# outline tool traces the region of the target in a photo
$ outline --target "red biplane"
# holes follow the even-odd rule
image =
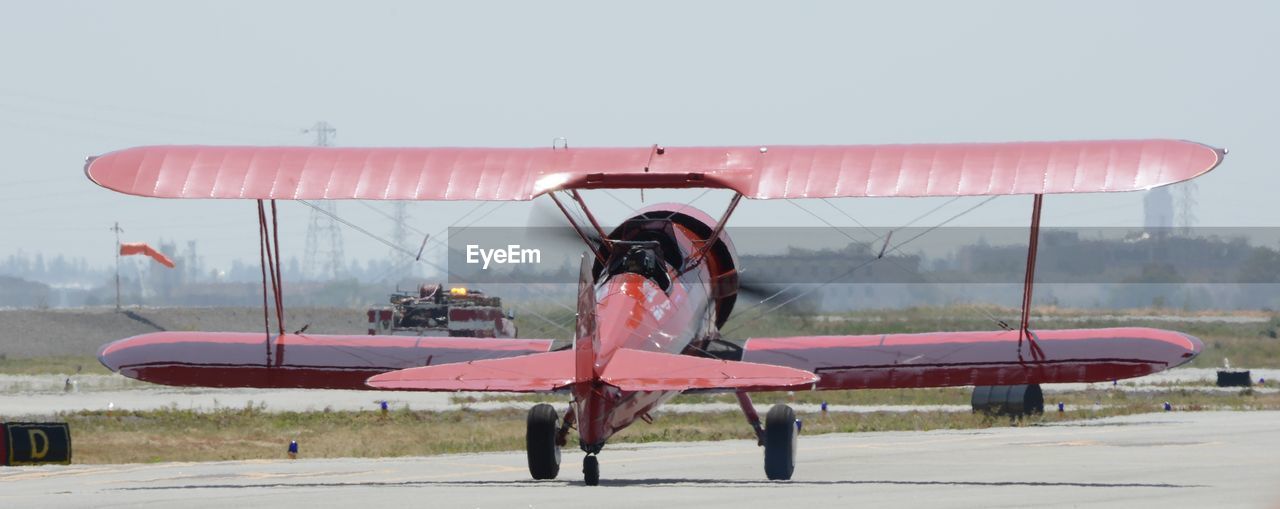
[[[767,478],[788,480],[794,471],[798,429],[792,408],[776,404],[761,421],[747,393],[758,391],[974,386],[1106,381],[1145,375],[1185,363],[1201,352],[1201,341],[1178,332],[1146,328],[1036,330],[1028,324],[1040,211],[1043,194],[1123,192],[1148,189],[1193,178],[1218,166],[1226,151],[1187,141],[1142,140],[973,144],[841,146],[582,148],[345,148],[166,146],[130,148],[90,159],[85,172],[97,184],[122,193],[165,198],[257,199],[264,266],[264,333],[158,332],[115,341],[100,350],[101,362],[128,377],[171,385],[226,387],[365,388],[434,391],[563,392],[572,397],[563,414],[547,403],[532,407],[527,420],[527,463],[534,479],[555,479],[560,469],[560,449],[577,429],[587,485],[599,483],[598,455],[609,438],[681,392],[692,390],[733,391],[763,450]],[[551,340],[285,334],[274,212],[277,199],[437,200],[529,200],[544,194],[554,200],[587,245],[578,282],[576,339],[571,349],[550,352]],[[986,332],[751,338],[740,344],[721,340],[719,329],[729,317],[739,293],[737,254],[723,227],[741,199],[1006,195],[1035,195],[1021,321],[1016,328]],[[651,206],[606,233],[587,208],[579,190],[619,188],[719,188],[736,193],[719,219],[684,205]],[[276,331],[266,317],[267,293],[275,296]],[[569,211],[574,204],[586,214],[580,225]]]

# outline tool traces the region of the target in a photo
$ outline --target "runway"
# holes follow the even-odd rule
[[[1032,427],[958,431],[888,432],[802,436],[795,477],[791,482],[764,481],[761,449],[747,441],[607,446],[601,457],[602,486],[584,487],[580,475],[581,453],[566,451],[560,481],[529,481],[523,452],[386,459],[330,459],[0,468],[0,507],[319,507],[382,506],[563,508],[584,506],[617,507],[1023,507],[1031,505],[1054,507],[1275,507],[1280,498],[1280,429],[1280,412],[1189,412],[1136,415],[1102,420]]]

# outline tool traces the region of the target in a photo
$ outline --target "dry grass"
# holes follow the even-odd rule
[[[247,406],[241,409],[225,409],[203,413],[177,409],[139,412],[80,412],[57,416],[71,424],[77,463],[129,463],[171,461],[204,461],[282,458],[291,439],[299,442],[303,456],[311,457],[388,457],[518,449],[523,446],[525,412],[516,410],[479,413],[465,410],[444,412],[392,411],[385,418],[378,412],[266,412],[264,407]]]
[[[13,375],[29,375],[52,374],[66,375],[77,374],[97,374],[106,375],[112,373],[102,365],[95,356],[51,356],[49,357],[23,358],[14,358],[0,357],[0,374]]]

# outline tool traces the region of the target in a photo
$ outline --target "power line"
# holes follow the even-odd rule
[[[170,119],[179,119],[205,125],[211,123],[217,123],[240,128],[267,128],[273,130],[290,130],[288,126],[277,124],[265,124],[261,122],[206,115],[188,114],[170,111],[162,111],[79,100],[46,96],[13,89],[0,88],[0,97],[18,98],[24,104],[29,104],[34,101],[69,107],[79,111],[91,109]]]
[[[727,335],[740,330],[744,327],[765,317],[770,313],[834,283],[852,274],[862,268],[885,259],[881,257],[869,259],[850,268],[822,283],[812,286],[777,304],[761,311],[744,321],[735,321],[734,326],[723,333]],[[999,197],[999,195],[994,195],[928,228],[916,235],[896,244],[885,251],[885,256],[899,251],[908,244],[933,231],[959,218],[968,214]],[[776,293],[758,304],[742,311],[745,313],[762,307],[764,302],[796,285],[793,284]],[[989,315],[993,319],[999,320]],[[927,215],[934,211],[930,211]]]

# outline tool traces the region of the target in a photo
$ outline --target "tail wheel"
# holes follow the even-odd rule
[[[598,459],[596,455],[587,455],[584,459],[583,467],[584,481],[587,486],[599,486],[600,475]]]
[[[527,420],[526,443],[529,472],[534,479],[556,479],[560,466],[560,447],[555,443],[559,427],[559,417],[553,406],[548,404],[539,404],[530,409]]]
[[[780,404],[772,407],[766,416],[765,441],[765,470],[768,480],[790,480],[794,471],[798,432],[794,411],[789,406]]]

